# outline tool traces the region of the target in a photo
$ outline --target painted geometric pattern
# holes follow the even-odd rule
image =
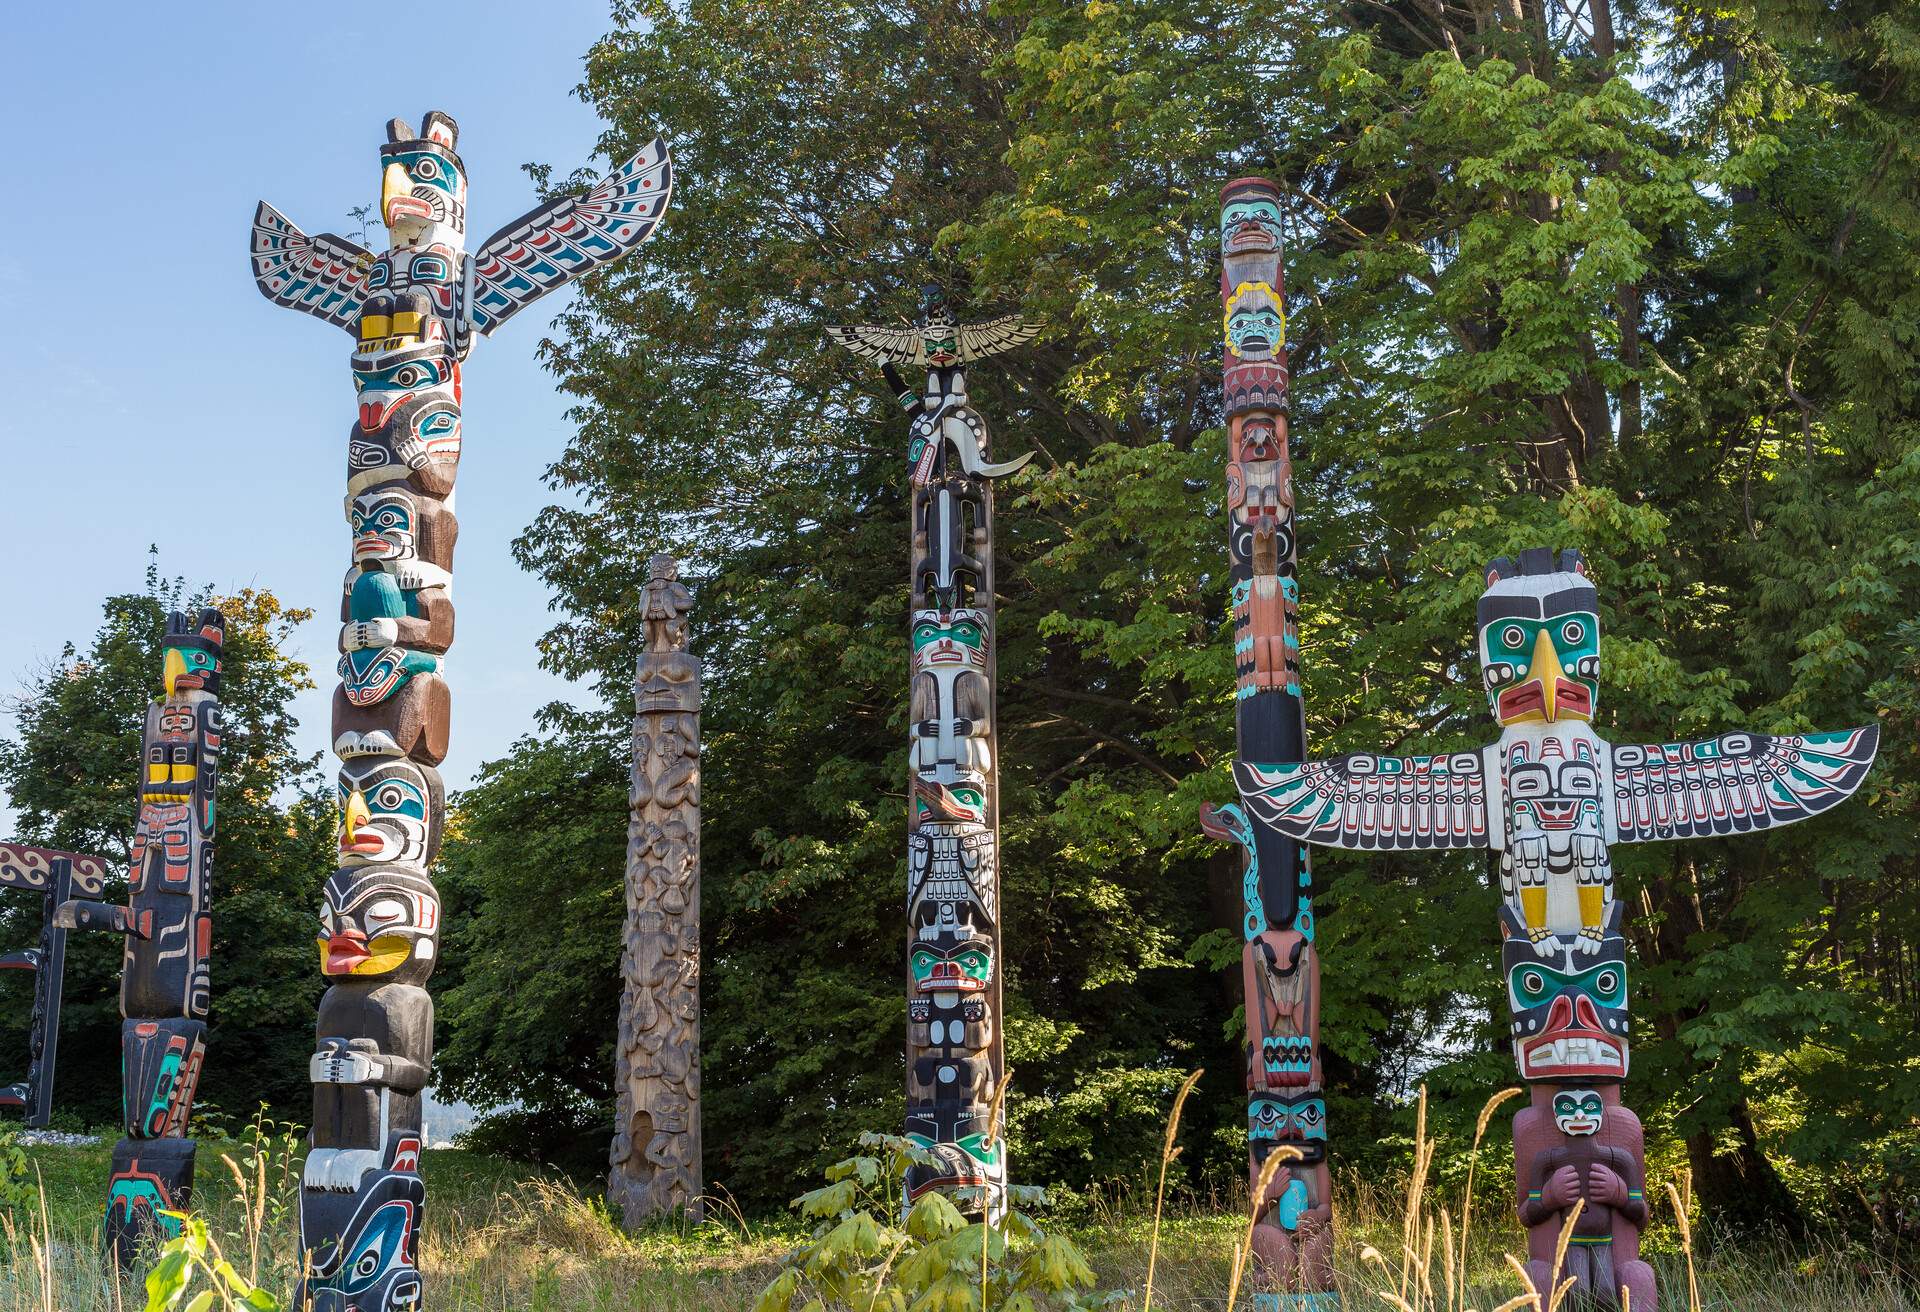
[[[665,212],[672,189],[672,165],[664,140],[657,139],[598,182],[585,196],[561,196],[510,223],[487,239],[473,255],[474,291],[469,313],[476,328],[483,336],[547,292],[596,266],[615,260],[647,240]]]
[[[366,275],[374,256],[351,241],[326,233],[311,238],[269,204],[260,201],[254,218],[251,246],[252,269],[261,292],[277,304],[301,310],[350,331],[366,293]]]
[[[1878,726],[1787,737],[1735,732],[1699,742],[1613,746],[1611,768],[1617,841],[1631,842],[1719,835],[1776,827],[1812,817],[1843,801],[1857,789],[1877,751]]]
[[[71,860],[72,888],[75,896],[97,898],[103,891],[108,870],[105,858],[7,842],[0,844],[0,887],[46,892],[51,884],[51,861],[63,857]]]
[[[1479,753],[1459,753],[1448,756],[1391,757],[1361,754],[1294,764],[1234,763],[1236,782],[1246,807],[1257,820],[1297,840],[1325,846],[1364,849],[1437,849],[1487,847],[1489,843],[1487,780]]]

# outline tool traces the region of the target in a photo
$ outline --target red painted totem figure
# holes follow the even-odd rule
[[[215,791],[223,736],[220,706],[225,621],[220,611],[206,607],[193,616],[172,613],[163,638],[163,693],[148,706],[143,737],[139,814],[130,853],[127,906],[75,901],[62,908],[62,921],[75,927],[115,930],[125,935],[121,992],[124,1136],[114,1147],[103,1238],[116,1264],[131,1267],[143,1242],[180,1233],[181,1221],[166,1213],[186,1211],[192,1194],[196,1145],[186,1132],[205,1052],[209,1003],[210,882],[215,830]]]
[[[1530,1275],[1544,1289],[1560,1235],[1576,1203],[1581,1204],[1564,1269],[1581,1299],[1614,1309],[1628,1296],[1634,1312],[1657,1309],[1653,1272],[1638,1256],[1646,1211],[1641,1123],[1619,1100],[1629,1067],[1628,960],[1608,848],[1613,844],[1748,833],[1803,820],[1837,806],[1860,786],[1876,753],[1878,728],[1784,736],[1737,732],[1686,744],[1614,745],[1591,728],[1600,680],[1598,596],[1578,552],[1535,549],[1490,565],[1478,609],[1480,662],[1488,701],[1502,735],[1483,750],[1440,757],[1347,756],[1317,762],[1235,763],[1245,810],[1259,828],[1310,843],[1366,850],[1490,848],[1500,855],[1503,951],[1515,1060],[1533,1098],[1514,1121],[1519,1214],[1529,1233]]]
[[[1229,572],[1236,670],[1236,760],[1298,760],[1304,755],[1304,710],[1301,702],[1296,534],[1286,411],[1288,383],[1279,192],[1269,180],[1243,177],[1223,188],[1221,225]],[[1240,845],[1243,877],[1243,979],[1247,1015],[1249,1168],[1255,1185],[1268,1155],[1283,1146],[1301,1155],[1277,1169],[1261,1201],[1252,1237],[1254,1305],[1264,1312],[1322,1312],[1335,1306],[1326,1106],[1319,1049],[1320,972],[1310,900],[1311,877],[1305,849],[1286,835],[1252,826],[1239,805],[1202,808],[1201,826],[1208,835]]]

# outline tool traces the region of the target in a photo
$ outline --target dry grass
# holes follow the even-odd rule
[[[497,1312],[745,1312],[799,1233],[786,1222],[751,1222],[720,1198],[707,1225],[627,1237],[612,1224],[603,1205],[568,1182],[462,1152],[430,1152],[424,1162],[430,1196],[424,1250],[430,1308]],[[1521,1247],[1522,1236],[1506,1205],[1510,1185],[1483,1171],[1473,1225],[1459,1198],[1442,1198],[1419,1169],[1406,1181],[1343,1186],[1336,1201],[1337,1274],[1348,1312],[1383,1312],[1397,1304],[1440,1312],[1509,1306],[1522,1290],[1504,1255]],[[1170,1193],[1155,1226],[1156,1177],[1147,1176],[1132,1195],[1115,1198],[1069,1230],[1088,1250],[1103,1287],[1137,1291],[1127,1307],[1140,1310],[1151,1262],[1155,1312],[1225,1312],[1237,1251],[1244,1251],[1248,1195],[1202,1200]],[[1667,1312],[1692,1304],[1706,1312],[1912,1312],[1920,1305],[1885,1264],[1838,1249],[1797,1258],[1783,1251],[1729,1251],[1700,1236],[1698,1218],[1688,1218],[1688,1253],[1655,1257]],[[10,1260],[0,1272],[0,1312],[116,1312],[145,1305],[135,1286],[116,1291],[97,1263],[98,1209],[107,1166],[105,1149],[33,1149],[45,1201],[14,1220]],[[225,1253],[244,1265],[257,1259],[266,1286],[284,1293],[292,1283],[296,1227],[271,1184],[264,1199],[250,1179],[243,1198],[219,1158],[222,1148],[239,1157],[237,1145],[203,1145],[200,1208]],[[1669,1213],[1657,1219],[1670,1232],[1677,1219]],[[1699,1298],[1689,1301],[1690,1264]]]

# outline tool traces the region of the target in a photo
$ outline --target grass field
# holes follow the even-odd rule
[[[629,1238],[614,1227],[596,1198],[559,1176],[459,1150],[441,1150],[422,1159],[430,1200],[422,1255],[430,1307],[508,1312],[682,1312],[747,1310],[803,1232],[791,1220],[749,1221],[728,1213],[698,1227],[666,1228]],[[29,1149],[31,1172],[41,1198],[13,1218],[12,1255],[0,1279],[0,1311],[100,1312],[145,1306],[144,1294],[131,1285],[116,1290],[96,1259],[108,1150],[103,1147]],[[1362,1258],[1367,1246],[1387,1255],[1402,1251],[1408,1190],[1386,1188],[1342,1197],[1338,1217],[1342,1287],[1348,1312],[1404,1306],[1419,1312],[1489,1312],[1521,1289],[1502,1254],[1520,1245],[1518,1226],[1483,1193],[1468,1246],[1469,1279],[1449,1284],[1440,1257],[1411,1265],[1403,1284],[1398,1262]],[[1695,1245],[1700,1308],[1754,1312],[1896,1312],[1920,1307],[1897,1273],[1867,1252],[1831,1248],[1806,1256],[1718,1248],[1706,1241]],[[252,1227],[221,1154],[248,1162],[243,1144],[211,1142],[201,1145],[196,1205],[228,1258],[277,1293],[286,1294],[294,1277],[293,1161],[252,1159],[252,1177],[266,1164],[269,1185],[259,1226]],[[1245,1223],[1220,1207],[1175,1201],[1160,1226],[1152,1306],[1169,1311],[1225,1308],[1233,1251]],[[1139,1310],[1153,1228],[1150,1193],[1144,1206],[1109,1204],[1064,1227],[1088,1251],[1102,1288],[1133,1291],[1121,1306]],[[1683,1308],[1689,1304],[1686,1257],[1659,1256],[1664,1307]],[[1438,1223],[1412,1246],[1434,1254]]]

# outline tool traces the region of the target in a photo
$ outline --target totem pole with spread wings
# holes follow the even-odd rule
[[[1535,549],[1490,565],[1478,607],[1480,664],[1500,739],[1485,749],[1442,757],[1353,755],[1319,761],[1234,765],[1243,805],[1256,827],[1305,843],[1366,850],[1481,848],[1499,853],[1506,979],[1515,1058],[1532,1100],[1514,1122],[1519,1216],[1529,1232],[1530,1274],[1545,1289],[1566,1214],[1582,1203],[1562,1268],[1584,1296],[1607,1308],[1657,1309],[1654,1274],[1638,1253],[1646,1214],[1641,1124],[1619,1099],[1629,1060],[1628,963],[1608,851],[1613,844],[1733,835],[1782,826],[1829,811],[1858,789],[1876,755],[1878,727],[1798,735],[1734,732],[1695,742],[1616,746],[1597,736],[1591,725],[1600,687],[1598,596],[1578,552]]]
[[[958,325],[937,288],[926,288],[921,319],[913,328],[837,327],[828,330],[836,342],[879,363],[910,418],[911,568],[911,775],[909,793],[907,1135],[938,1163],[913,1167],[907,1180],[910,1199],[931,1189],[976,1190],[983,1210],[996,1215],[1005,1204],[1005,1147],[991,1118],[1005,1069],[1002,1036],[995,697],[992,480],[1019,470],[1031,457],[991,464],[986,423],[968,400],[965,366],[1028,341],[1039,327],[1012,316],[974,325]],[[927,369],[926,393],[918,393],[900,376],[899,365]]]
[[[332,714],[340,807],[339,868],[326,885],[318,942],[321,968],[331,984],[321,1003],[311,1072],[316,1102],[302,1191],[301,1236],[309,1271],[300,1306],[331,1312],[361,1308],[418,1309],[424,1300],[417,1251],[425,1193],[418,1174],[423,1094],[432,1058],[433,1007],[425,987],[437,953],[440,905],[430,874],[444,824],[444,789],[437,769],[448,747],[450,700],[441,665],[455,635],[450,573],[457,529],[452,498],[461,449],[462,366],[477,334],[484,337],[550,290],[633,251],[653,233],[669,202],[673,172],[665,144],[656,139],[580,196],[559,196],[500,229],[470,254],[465,249],[467,183],[453,119],[435,110],[418,128],[395,118],[382,148],[381,215],[392,245],[379,256],[332,234],[308,237],[265,202],[255,212],[251,250],[254,275],[264,296],[350,331],[359,416],[349,431],[346,504],[354,558],[342,589],[339,676]]]

